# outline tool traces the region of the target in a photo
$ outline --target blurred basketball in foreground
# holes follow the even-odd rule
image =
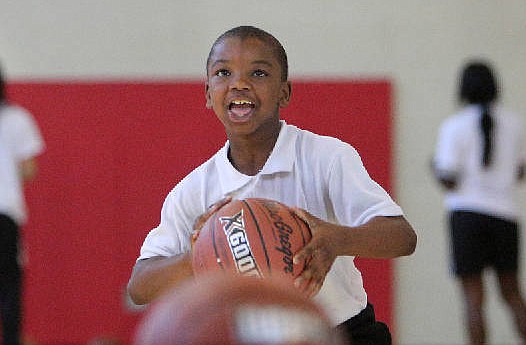
[[[234,272],[242,275],[259,277],[284,276],[291,282],[303,271],[304,264],[293,265],[293,255],[310,240],[311,234],[307,225],[287,206],[277,201],[259,198],[250,198],[242,200],[234,200],[217,211],[204,225],[194,245],[192,257],[194,271],[196,275],[211,271],[223,270],[227,272]]]
[[[341,345],[339,334],[331,327],[325,315],[315,302],[303,297],[287,284],[280,280],[238,276],[234,277],[228,274],[213,273],[185,283],[156,301],[145,314],[137,329],[134,345],[244,345],[253,344],[264,345],[268,344],[281,345]]]

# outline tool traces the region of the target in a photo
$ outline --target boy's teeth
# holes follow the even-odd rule
[[[244,100],[235,100],[230,103],[229,108],[231,110],[238,109],[242,109],[249,110],[255,107],[254,103],[250,101]]]

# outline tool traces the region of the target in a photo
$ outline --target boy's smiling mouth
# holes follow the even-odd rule
[[[233,100],[228,107],[230,116],[233,121],[244,121],[248,119],[252,113],[255,108],[255,104],[251,101],[247,100]]]

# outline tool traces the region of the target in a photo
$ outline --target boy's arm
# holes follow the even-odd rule
[[[431,159],[430,167],[433,174],[436,180],[440,185],[440,186],[449,191],[453,191],[457,186],[457,179],[456,174],[451,173],[447,173],[438,169],[438,168],[435,161]]]
[[[338,231],[340,239],[337,243],[336,249],[337,255],[348,255],[365,257],[370,258],[392,258],[409,255],[413,253],[416,247],[417,238],[415,232],[411,226],[403,216],[396,216],[392,217],[375,217],[368,222],[358,227],[345,227],[344,231]]]
[[[181,282],[193,276],[193,270],[190,252],[168,257],[157,256],[137,261],[134,267],[127,287],[128,293],[135,304],[145,304],[150,302],[171,288],[173,288]],[[191,239],[192,243],[197,239],[200,230],[209,218],[218,210],[233,199],[229,196],[220,200],[209,207],[206,212],[199,216],[196,220],[193,227],[194,231]]]
[[[308,265],[295,283],[311,297],[317,293],[323,284],[324,280],[334,261],[339,256],[357,256],[371,258],[393,258],[412,254],[416,247],[417,237],[412,227],[403,216],[383,217],[375,217],[368,222],[357,227],[344,226],[324,221],[300,209],[296,209],[296,213],[308,223],[313,235],[311,241],[301,250],[295,254],[294,259],[296,263],[307,259]]]
[[[149,303],[170,289],[174,287],[183,281],[192,277],[193,273],[190,254],[186,253],[171,257],[154,257],[137,261],[133,269],[130,279],[128,283],[127,290],[133,302],[140,305]]]

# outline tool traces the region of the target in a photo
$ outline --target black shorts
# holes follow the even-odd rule
[[[356,345],[391,345],[392,341],[391,334],[387,325],[382,322],[376,320],[373,305],[368,303],[365,309],[363,310],[357,315],[337,326],[336,329],[349,344]]]
[[[519,238],[519,227],[517,222],[511,221],[501,218],[468,211],[452,211],[449,216],[452,250],[452,266],[453,272],[457,275],[480,274],[485,267],[492,267],[498,272],[516,272],[518,268]]]

